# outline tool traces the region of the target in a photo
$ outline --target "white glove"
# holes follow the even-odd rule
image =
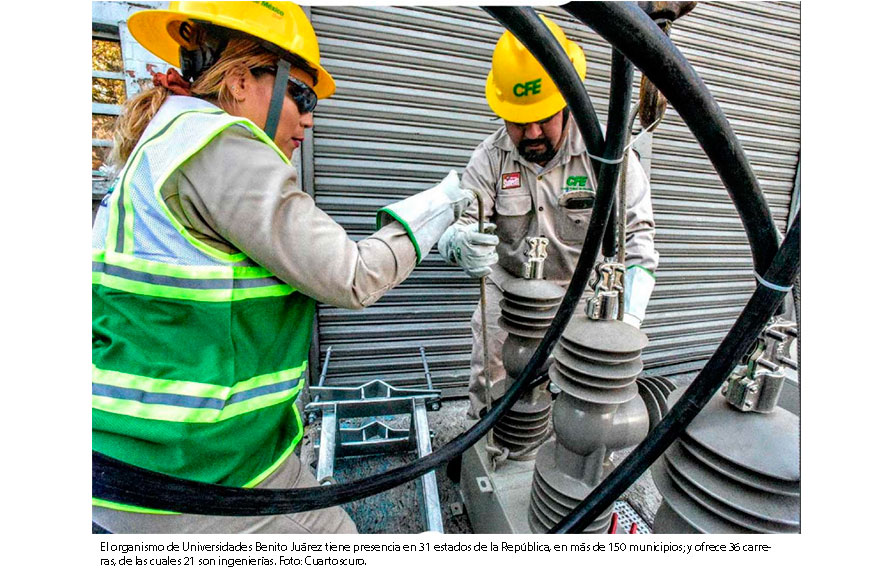
[[[380,209],[377,214],[377,225],[378,229],[394,221],[400,222],[405,228],[416,250],[418,264],[430,251],[445,230],[456,221],[476,198],[472,191],[461,188],[459,178],[455,171],[451,171],[437,186]]]
[[[648,269],[635,265],[628,268],[625,275],[624,284],[625,309],[623,321],[639,329],[645,316],[645,312],[655,285],[655,277]]]
[[[470,277],[477,278],[489,275],[492,270],[490,266],[498,262],[496,248],[499,242],[499,238],[491,233],[494,229],[494,224],[485,224],[484,229],[487,233],[478,233],[478,224],[454,224],[447,229],[438,241],[438,250],[443,259],[448,263],[459,265]]]

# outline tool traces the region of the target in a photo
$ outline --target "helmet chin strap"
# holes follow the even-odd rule
[[[282,109],[284,98],[287,93],[288,80],[291,66],[289,62],[283,58],[278,60],[273,91],[271,98],[266,122],[265,131],[269,138],[274,140]]]

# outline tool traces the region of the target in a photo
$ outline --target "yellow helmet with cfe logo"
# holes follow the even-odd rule
[[[132,14],[128,21],[128,27],[134,38],[148,50],[160,58],[177,67],[193,67],[194,74],[198,73],[196,63],[210,57],[201,55],[202,44],[194,32],[197,25],[210,25],[231,31],[242,32],[261,41],[266,48],[280,56],[287,52],[305,61],[317,74],[313,89],[318,98],[325,99],[335,92],[335,83],[332,77],[320,64],[319,46],[313,27],[300,7],[291,2],[273,1],[244,1],[224,2],[172,1],[167,10],[145,10]]]
[[[511,32],[505,32],[500,38],[493,52],[492,67],[486,81],[486,99],[493,112],[503,119],[517,123],[530,123],[550,117],[565,107],[566,103],[558,88],[543,67],[522,43]],[[545,16],[540,17],[565,51],[581,79],[585,80],[586,72],[586,60],[582,49],[574,42],[568,39],[560,27]]]

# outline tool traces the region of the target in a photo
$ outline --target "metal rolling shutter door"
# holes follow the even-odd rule
[[[643,356],[647,368],[671,366],[663,371],[700,368],[717,346],[748,299],[755,285],[749,248],[743,228],[718,175],[683,122],[671,111],[654,136],[651,179],[657,232],[656,245],[661,255],[656,288],[644,326],[652,341]],[[785,231],[800,148],[800,12],[797,3],[700,3],[688,17],[675,25],[671,37],[704,80],[728,118],[743,147],[758,178],[779,229]]]
[[[451,169],[461,170],[475,146],[499,126],[485,102],[483,90],[492,49],[503,29],[480,9],[469,7],[348,7],[338,8],[312,7],[312,19],[320,41],[324,66],[338,79],[337,95],[319,105],[314,129],[314,158],[305,168],[309,190],[315,192],[318,205],[331,214],[356,240],[373,232],[375,211],[384,205],[433,185]],[[470,338],[469,321],[477,299],[477,285],[456,268],[446,266],[434,251],[401,286],[391,291],[374,306],[353,312],[320,305],[318,313],[318,362],[322,364],[327,347],[335,347],[329,365],[329,384],[354,385],[377,377],[396,385],[425,385],[417,346],[425,346],[434,384],[449,394],[460,394],[467,383]],[[726,328],[710,333],[703,317],[700,336],[691,330],[698,326],[684,292],[697,293],[699,281],[703,286],[701,308],[717,307],[714,316],[733,316],[752,287],[751,278],[720,280],[722,265],[715,261],[716,273],[705,272],[710,258],[721,256],[720,238],[741,245],[731,260],[745,270],[749,256],[730,202],[701,151],[673,112],[667,125],[656,133],[653,156],[666,154],[661,141],[677,143],[670,154],[699,156],[699,167],[680,179],[656,180],[656,171],[666,171],[666,164],[654,160],[653,191],[665,222],[659,235],[663,266],[649,316],[651,367],[685,351],[696,360],[704,359]],[[586,83],[601,118],[605,123],[610,47],[559,9],[543,9],[585,48],[590,64]],[[686,182],[695,179],[711,189],[688,197],[688,201],[711,198],[727,224],[724,234],[695,240],[691,212],[686,210]],[[675,339],[675,330],[690,332],[690,344]],[[707,12],[707,6],[698,6],[696,13]]]
[[[362,7],[312,8],[312,19],[319,38],[324,66],[337,78],[337,95],[318,106],[314,134],[314,188],[318,205],[340,222],[355,240],[372,233],[377,208],[433,186],[452,169],[462,171],[474,147],[498,126],[485,102],[483,91],[491,50],[501,30],[485,13],[474,8],[475,24],[450,9],[388,7],[366,8]],[[353,385],[378,377],[396,386],[425,385],[418,346],[424,346],[435,387],[459,389],[467,384],[470,337],[469,323],[477,297],[477,285],[459,269],[443,263],[435,250],[403,284],[387,293],[378,303],[361,311],[346,311],[320,304],[318,318],[321,363],[329,345],[334,349],[329,365],[329,383]]]

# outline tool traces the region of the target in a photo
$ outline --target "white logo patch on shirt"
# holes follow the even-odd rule
[[[509,173],[502,174],[502,189],[508,189],[519,188],[521,185],[520,172],[515,172]]]

